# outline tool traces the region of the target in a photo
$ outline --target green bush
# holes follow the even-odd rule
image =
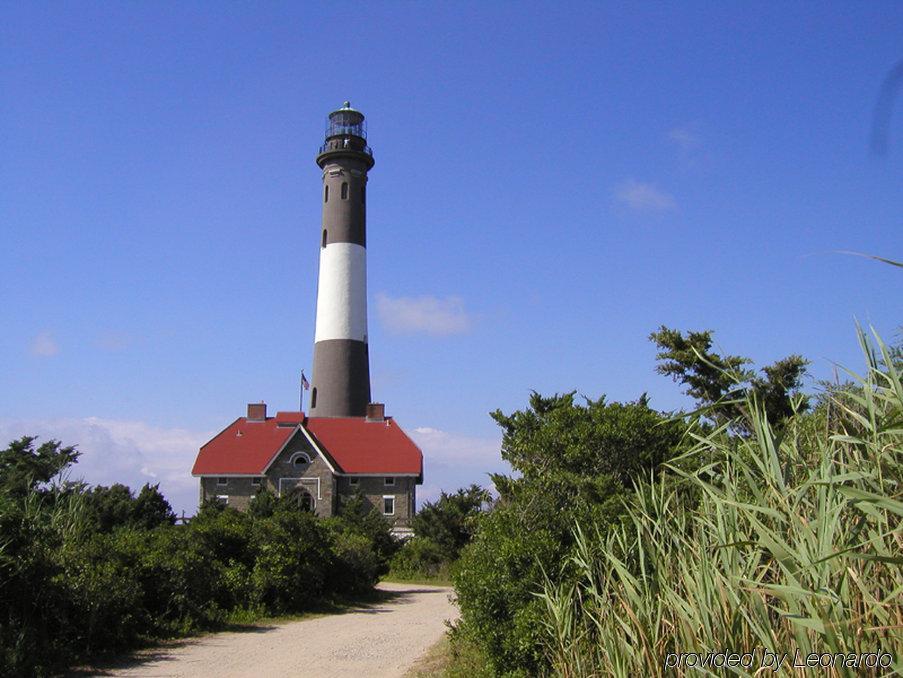
[[[0,467],[16,477],[0,480],[0,676],[52,675],[85,658],[132,647],[139,643],[217,627],[228,621],[251,620],[260,615],[300,612],[324,600],[368,591],[388,567],[388,558],[395,548],[387,523],[378,515],[353,510],[350,516],[321,521],[289,500],[266,498],[246,514],[216,505],[205,506],[188,525],[172,525],[168,505],[154,486],[146,486],[135,498],[125,486],[89,490],[81,485],[44,490],[26,477],[23,470],[61,468],[75,455],[71,447],[60,450],[58,442],[35,451],[29,438],[0,453]]]
[[[312,514],[305,511],[284,509],[276,512],[270,519],[255,522],[251,544],[255,557],[251,575],[251,580],[255,602],[274,612],[283,613],[301,610],[323,597],[326,592],[326,578],[334,557],[329,547],[329,538],[324,525]]]
[[[533,393],[529,409],[506,416],[498,412],[493,415],[504,429],[502,454],[522,476],[518,478],[493,477],[500,496],[493,509],[478,518],[472,542],[462,550],[453,577],[462,619],[457,633],[460,640],[476,646],[497,674],[528,676],[540,674],[547,665],[543,630],[544,607],[538,596],[549,572],[565,580],[575,577],[574,567],[561,568],[561,563],[575,547],[574,523],[606,529],[617,524],[624,511],[623,500],[633,479],[654,473],[661,461],[672,457],[681,445],[684,426],[649,408],[644,398],[632,403],[606,403],[604,398],[577,405],[572,394],[545,398]]]
[[[78,532],[80,528],[77,512],[70,509],[69,502],[46,497],[33,492],[21,494],[18,490],[11,496],[0,494],[0,676],[44,675],[65,666],[66,655],[74,650],[73,636],[78,633],[71,625],[76,619],[72,605],[67,602],[67,586],[59,577],[61,570],[58,555],[64,548],[66,534]]]
[[[373,543],[368,536],[349,529],[333,529],[331,536],[331,549],[334,555],[334,559],[327,573],[327,584],[331,590],[349,595],[359,594],[372,589],[379,579],[388,569],[386,563],[373,548]]]
[[[427,539],[439,549],[442,558],[447,564],[456,561],[462,548],[471,540],[476,524],[476,519],[484,504],[488,504],[491,498],[488,492],[476,484],[472,484],[469,488],[462,488],[453,494],[442,492],[437,501],[425,503],[412,520],[411,526],[417,537]]]
[[[417,536],[408,540],[395,555],[391,561],[390,568],[392,574],[401,578],[415,578],[419,577],[432,578],[448,573],[449,564],[444,551],[441,547],[429,538]]]

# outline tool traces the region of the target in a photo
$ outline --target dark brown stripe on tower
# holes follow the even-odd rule
[[[325,242],[321,235],[321,246],[341,242],[353,243],[366,247],[366,210],[365,206],[366,166],[361,162],[346,158],[340,158],[327,164],[324,169],[324,197],[322,227],[326,235]]]
[[[341,339],[319,341],[315,343],[310,415],[322,417],[365,416],[367,406],[370,401],[369,360],[367,344],[360,341]]]

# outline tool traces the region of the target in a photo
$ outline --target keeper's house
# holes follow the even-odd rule
[[[383,404],[369,404],[366,417],[307,417],[301,412],[281,412],[268,417],[265,403],[248,404],[247,416],[239,418],[200,449],[192,474],[200,479],[200,501],[217,500],[240,510],[247,509],[257,494],[264,489],[278,495],[297,493],[302,504],[323,518],[341,513],[342,499],[359,493],[393,524],[393,532],[400,537],[410,535],[409,522],[414,513],[416,485],[423,482],[423,459],[421,451],[391,417],[385,417]]]

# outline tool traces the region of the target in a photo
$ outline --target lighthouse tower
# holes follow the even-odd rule
[[[370,400],[370,388],[367,322],[366,259],[366,193],[367,173],[375,163],[367,141],[364,115],[346,103],[328,116],[325,139],[316,160],[323,173],[323,204],[316,320],[310,411],[312,417],[364,417]]]

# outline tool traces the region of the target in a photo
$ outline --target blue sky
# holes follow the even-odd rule
[[[661,410],[690,405],[675,384],[657,374],[648,334],[662,324],[684,329],[713,329],[720,347],[764,364],[797,351],[810,359],[813,378],[830,378],[834,363],[859,367],[854,318],[893,338],[900,324],[900,270],[836,252],[849,249],[903,260],[903,104],[898,99],[885,158],[869,154],[869,134],[881,82],[902,56],[903,6],[898,3],[599,3],[6,3],[0,5],[0,430],[8,438],[30,431],[80,444],[84,454],[76,473],[96,482],[159,480],[178,508],[190,509],[195,496],[189,470],[197,445],[261,398],[277,409],[296,408],[298,371],[311,365],[320,213],[320,176],[314,161],[327,113],[347,99],[366,113],[376,161],[368,191],[370,337],[374,396],[418,439],[427,457],[427,498],[500,469],[497,428],[486,413],[523,407],[531,389],[633,399],[646,391]]]

